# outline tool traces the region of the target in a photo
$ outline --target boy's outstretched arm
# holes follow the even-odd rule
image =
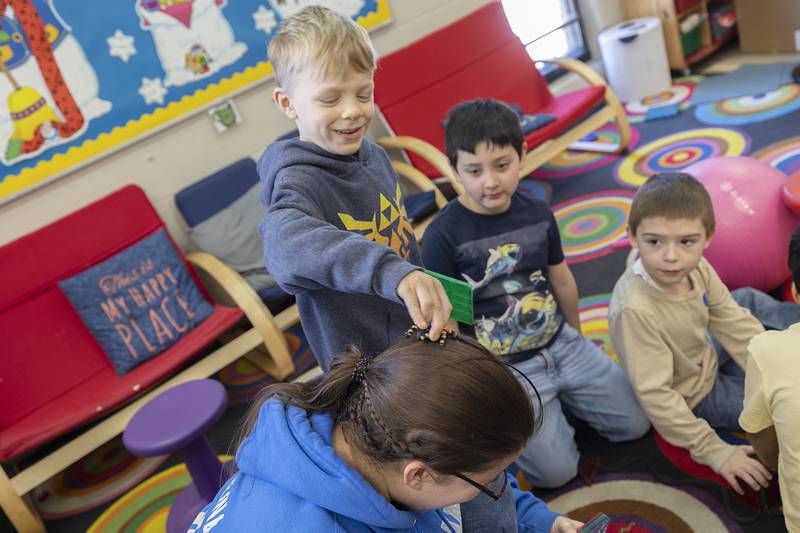
[[[554,295],[564,317],[568,324],[581,333],[581,327],[579,315],[579,295],[577,285],[574,277],[566,261],[567,260],[563,260],[559,263],[548,267],[548,275],[553,291]]]
[[[259,227],[264,246],[265,262],[270,273],[282,288],[290,293],[325,288],[354,293],[375,294],[401,304],[397,289],[400,280],[411,272],[420,269],[399,256],[389,247],[370,240],[359,234],[338,228],[322,219],[322,214],[308,204],[302,207],[291,207],[281,201],[270,208]]]
[[[390,247],[371,240],[362,235],[339,228],[325,221],[323,212],[309,197],[307,192],[285,187],[273,194],[274,201],[260,225],[260,233],[265,247],[265,261],[270,274],[285,291],[294,294],[302,291],[324,288],[353,293],[374,294],[406,306],[414,323],[423,330],[431,326],[430,337],[436,341],[450,316],[451,306],[440,283],[395,253]]]

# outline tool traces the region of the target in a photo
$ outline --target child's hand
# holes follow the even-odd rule
[[[564,516],[559,516],[555,521],[551,527],[550,533],[577,533],[579,528],[584,525],[583,523],[569,518]]]
[[[758,491],[762,487],[767,488],[772,477],[768,469],[756,458],[756,453],[752,446],[746,445],[735,446],[734,454],[721,466],[720,473],[739,495],[744,493],[739,483],[738,478],[746,482],[754,491]]]
[[[413,322],[419,329],[426,330],[430,326],[428,337],[432,340],[437,341],[450,317],[452,306],[441,283],[436,279],[421,271],[413,271],[401,279],[397,289],[397,293],[403,301]]]

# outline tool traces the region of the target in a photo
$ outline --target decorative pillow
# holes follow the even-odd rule
[[[59,282],[59,286],[83,321],[105,351],[118,374],[122,376],[139,364],[169,348],[213,312],[213,308],[202,295],[163,228],[152,235],[98,264],[70,278]]]
[[[241,274],[245,279],[257,292],[278,286],[264,266],[263,245],[258,232],[258,227],[266,211],[258,196],[259,185],[257,184],[231,204],[195,226],[189,229],[189,236],[198,248],[215,256]]]

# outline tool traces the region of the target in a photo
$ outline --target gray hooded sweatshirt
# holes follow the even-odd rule
[[[260,158],[258,169],[262,187],[261,199],[268,209],[260,227],[267,269],[284,290],[296,296],[303,329],[320,365],[326,372],[332,358],[351,343],[367,354],[376,354],[398,339],[411,324],[411,320],[396,291],[400,280],[421,265],[420,253],[412,229],[405,216],[396,174],[384,151],[366,138],[357,154],[346,156],[332,154],[312,143],[292,139],[271,144]]]

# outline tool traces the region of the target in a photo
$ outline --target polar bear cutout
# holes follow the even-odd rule
[[[180,86],[209,76],[238,60],[248,49],[246,45],[236,41],[231,26],[223,14],[222,9],[226,4],[226,0],[136,0],[136,11],[140,21],[140,27],[151,34],[165,75],[164,86]]]

